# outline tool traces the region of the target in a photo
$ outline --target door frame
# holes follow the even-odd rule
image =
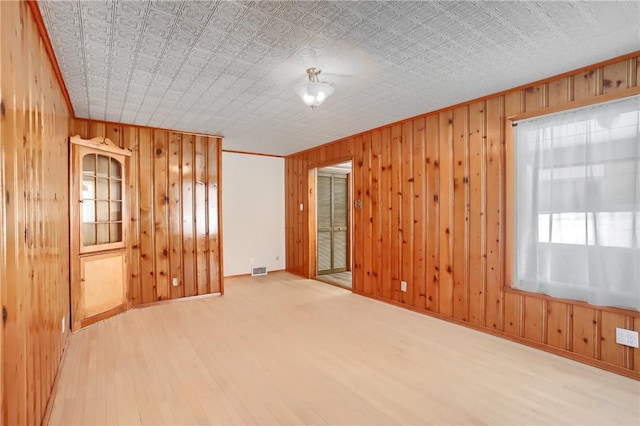
[[[351,162],[352,167],[348,177],[348,227],[347,250],[347,267],[350,272],[353,268],[352,261],[355,248],[353,234],[354,227],[353,198],[354,182],[353,175],[354,171],[353,164],[353,157],[346,157],[341,159],[333,160],[323,163],[318,163],[308,168],[308,182],[307,207],[308,230],[307,236],[309,257],[307,262],[308,267],[307,274],[308,277],[318,277],[317,264],[317,178],[318,170],[327,167],[347,162]]]

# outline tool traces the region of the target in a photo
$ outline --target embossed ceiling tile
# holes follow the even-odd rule
[[[186,46],[190,46],[194,44],[198,38],[201,31],[200,27],[196,26],[197,24],[189,21],[189,22],[182,20],[177,25],[173,33],[172,38],[172,44],[176,45],[180,45],[184,48]]]
[[[245,8],[244,4],[240,3],[223,1],[218,6],[215,11],[215,17],[223,17],[229,19],[235,18],[239,16],[243,12]]]
[[[216,2],[200,1],[189,1],[183,3],[181,16],[188,20],[192,21],[196,23],[200,26],[206,23],[210,18],[216,6]]]
[[[319,32],[326,26],[329,21],[322,19],[316,15],[307,15],[302,22],[303,27],[308,31],[313,32]]]
[[[159,55],[162,51],[166,43],[165,39],[151,34],[145,34],[145,35],[140,42],[140,50],[144,53],[150,55]]]
[[[234,36],[244,39],[246,42],[250,42],[254,40],[259,30],[254,26],[247,25],[243,24],[238,24],[234,29]]]
[[[163,39],[168,37],[170,33],[172,25],[175,23],[176,18],[163,12],[157,10],[153,10],[149,12],[149,17],[147,21],[146,31],[152,35]]]
[[[292,26],[284,21],[276,18],[272,18],[274,19],[270,19],[263,30],[268,31],[277,36],[281,36],[286,34],[292,30]]]
[[[178,13],[183,6],[183,2],[177,1],[154,0],[149,2],[151,7],[155,10],[161,11],[167,14],[174,15],[178,14]]]
[[[114,3],[109,1],[93,1],[91,2],[85,2],[81,3],[81,8],[80,8],[83,20],[88,20],[94,22],[112,22],[113,18],[114,7]]]
[[[363,2],[358,2],[354,3],[353,7],[365,16],[370,16],[374,15],[384,6],[384,2],[380,1],[367,1]]]
[[[314,12],[318,15],[326,19],[330,20],[339,15],[343,12],[343,8],[341,2],[321,2],[315,10]]]
[[[616,3],[617,7],[597,2],[197,2],[187,1],[155,2],[39,2],[76,114],[143,124],[147,122],[170,124],[173,128],[225,134],[225,143],[251,151],[251,139],[260,137],[262,152],[286,153],[450,104],[560,72],[568,66],[576,67],[640,48],[638,33],[640,10],[637,2]],[[315,65],[324,68],[323,79],[333,84],[337,91],[317,112],[308,110],[293,93],[292,84],[304,79],[304,68]]]
[[[204,50],[208,50],[212,51],[211,46],[214,48],[221,42],[223,41],[227,34],[222,30],[218,29],[217,22],[215,27],[211,26],[207,27],[207,28],[201,36],[197,44],[196,45],[204,44],[210,48]]]
[[[285,2],[285,4],[280,12],[277,16],[286,21],[292,24],[299,24],[309,12],[295,2]],[[258,2],[257,5],[259,7],[265,4],[271,2]]]
[[[144,55],[139,55],[136,64],[136,70],[142,71],[150,73],[154,73],[156,68],[157,60],[155,57]]]

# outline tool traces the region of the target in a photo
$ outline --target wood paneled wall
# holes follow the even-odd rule
[[[171,299],[222,292],[221,209],[221,138],[189,134],[165,130],[78,119],[74,119],[72,133],[87,139],[103,135],[121,147],[132,150],[132,155],[127,164],[131,219],[129,234],[131,238],[129,261],[130,278],[128,299],[132,305],[136,305]],[[179,279],[179,286],[173,286],[171,280],[175,277]]]
[[[513,226],[507,194],[512,185],[512,128],[507,117],[520,113],[542,112],[549,108],[637,87],[640,62],[637,53],[509,92],[462,104],[380,128],[286,157],[286,214],[287,270],[306,277],[314,275],[313,249],[314,237],[308,234],[313,194],[311,169],[353,158],[354,200],[362,200],[362,209],[354,211],[354,248],[353,291],[489,332],[636,378],[640,378],[640,350],[615,344],[615,327],[640,330],[640,312],[605,308],[510,289]],[[408,292],[400,292],[400,280],[408,281]],[[311,206],[300,212],[299,203]]]
[[[69,309],[68,176],[67,172],[68,156],[67,140],[71,115],[30,9],[25,2],[4,2],[0,3],[0,187],[2,195],[0,203],[0,302],[8,314],[0,334],[1,425],[40,424],[44,414],[68,335]]]

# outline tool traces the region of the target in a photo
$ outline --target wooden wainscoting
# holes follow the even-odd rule
[[[362,209],[354,210],[353,288],[355,292],[484,330],[640,379],[640,350],[615,344],[615,326],[640,331],[640,312],[598,307],[582,303],[511,290],[513,219],[507,197],[514,179],[511,165],[513,136],[509,117],[521,113],[540,113],[577,102],[626,94],[638,87],[639,52],[550,79],[378,128],[316,148],[286,157],[286,221],[287,271],[306,277],[312,277],[310,222],[309,211],[299,211],[299,203],[307,204],[312,190],[307,177],[309,169],[349,158],[353,158],[354,200],[362,200]],[[408,282],[407,292],[400,292],[400,281]]]
[[[67,139],[71,115],[40,35],[31,9],[26,2],[1,1],[0,6],[0,93],[2,97],[0,108],[0,233],[0,304],[6,309],[7,317],[0,331],[0,398],[1,402],[0,425],[41,424],[67,339],[69,323],[69,253],[68,152]]]
[[[129,270],[129,300],[132,305],[146,304],[151,302],[205,294],[223,292],[221,225],[221,138],[130,125],[75,119],[71,133],[86,138],[105,136],[121,147],[132,150],[132,155],[127,164],[131,212]],[[176,276],[179,280],[179,286],[173,286],[171,280]]]

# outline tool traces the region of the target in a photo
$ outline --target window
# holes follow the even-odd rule
[[[116,159],[106,155],[90,153],[82,157],[81,219],[82,227],[82,247],[122,242],[123,238],[123,213],[122,200],[123,188],[121,163]]]
[[[515,288],[547,294],[551,296],[585,301],[595,305],[640,309],[640,96],[615,101],[518,122],[516,128],[516,219]]]

